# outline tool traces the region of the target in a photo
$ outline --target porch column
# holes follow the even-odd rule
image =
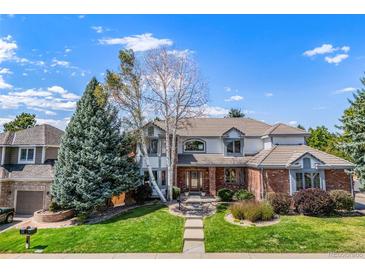
[[[216,168],[214,167],[209,167],[209,194],[215,196],[216,194]]]

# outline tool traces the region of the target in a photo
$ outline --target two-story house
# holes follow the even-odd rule
[[[0,134],[0,158],[1,162],[0,169],[0,206],[9,207],[14,207],[17,214],[32,214],[34,211],[48,207],[51,198],[50,191],[50,186],[53,180],[53,165],[56,160],[61,138],[63,131],[50,125],[45,124],[14,132],[6,132]]]
[[[301,189],[310,188],[319,188],[327,190],[342,189],[352,192],[353,188],[351,171],[354,167],[352,163],[340,158],[306,146],[305,138],[310,135],[306,131],[280,123],[273,126],[250,118],[201,118],[187,120],[185,124],[178,132],[176,174],[173,183],[184,191],[203,191],[211,195],[216,195],[217,191],[222,188],[238,189],[246,188],[253,192],[258,199],[263,198],[269,192],[284,192],[292,194]],[[161,189],[165,189],[167,173],[166,165],[164,123],[163,121],[156,121],[145,126],[146,131],[149,155],[154,174]],[[141,169],[147,177],[145,160],[140,156]]]

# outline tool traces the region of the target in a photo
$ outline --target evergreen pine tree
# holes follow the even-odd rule
[[[358,90],[354,95],[354,99],[349,101],[350,107],[344,111],[343,117],[339,120],[343,123],[339,128],[343,130],[343,136],[344,142],[342,142],[341,147],[352,159],[356,166],[354,170],[364,184],[365,180],[365,89],[363,88]],[[365,87],[365,76],[360,80]]]
[[[55,168],[55,179],[51,190],[54,201],[63,208],[73,208],[80,213],[87,213],[104,205],[113,195],[117,195],[124,191],[134,188],[140,184],[137,165],[126,155],[128,150],[126,141],[120,135],[120,123],[115,109],[107,101],[107,97],[97,80],[93,78],[87,86],[85,91],[69,124],[62,139]]]

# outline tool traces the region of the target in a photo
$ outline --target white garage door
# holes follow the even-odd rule
[[[16,210],[16,214],[33,214],[34,212],[43,208],[43,191],[17,191]]]

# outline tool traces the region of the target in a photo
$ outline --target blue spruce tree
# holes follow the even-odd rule
[[[97,80],[93,78],[88,84],[84,93],[80,100],[62,139],[57,161],[55,167],[55,179],[51,190],[53,201],[63,208],[73,208],[79,213],[86,214],[104,205],[113,196],[136,187],[141,183],[138,167],[132,158],[128,156],[128,152],[130,144],[126,135],[120,136],[120,123],[115,108],[108,103],[107,97]]]

